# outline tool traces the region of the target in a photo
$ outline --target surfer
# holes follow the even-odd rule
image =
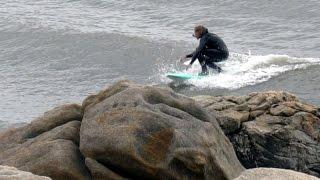
[[[180,62],[184,61],[188,58],[192,58],[190,63],[186,68],[187,71],[192,65],[197,58],[202,68],[202,72],[198,74],[201,75],[208,75],[208,71],[207,66],[208,66],[216,70],[220,73],[222,70],[220,67],[215,64],[215,62],[220,62],[227,59],[229,55],[228,49],[226,45],[222,39],[215,34],[213,33],[208,32],[207,28],[201,25],[194,27],[194,32],[193,37],[200,39],[199,45],[195,51],[190,54],[187,55],[180,58]]]

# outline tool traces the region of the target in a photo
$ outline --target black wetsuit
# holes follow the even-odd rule
[[[201,37],[199,45],[197,49],[192,53],[187,55],[186,57],[188,58],[192,57],[192,59],[190,63],[191,65],[197,58],[202,67],[202,71],[203,73],[207,73],[208,72],[207,67],[208,66],[212,68],[218,70],[216,71],[221,72],[221,68],[215,64],[215,62],[219,62],[227,59],[229,55],[228,49],[226,45],[222,39],[215,34],[211,33],[210,33],[206,30],[204,34]]]

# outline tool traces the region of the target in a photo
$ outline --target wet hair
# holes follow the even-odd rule
[[[200,32],[201,35],[208,33],[208,29],[205,27],[201,25],[199,25],[195,27],[194,30],[196,32]]]

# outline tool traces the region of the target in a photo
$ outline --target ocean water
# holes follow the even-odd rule
[[[199,42],[191,36],[195,25],[202,24],[224,39],[231,53],[229,60],[218,64],[225,70],[220,75],[212,72],[210,76],[196,81],[189,81],[185,87],[174,90],[187,95],[208,94],[212,95],[245,94],[255,91],[274,90],[284,90],[295,94],[303,101],[320,106],[320,1],[314,0],[304,1],[300,0],[282,1],[245,0],[241,1],[229,0],[218,0],[214,1],[202,0],[175,1],[169,0],[153,0],[147,1],[131,0],[1,0],[0,8],[0,129],[7,126],[29,122],[47,110],[64,103],[81,103],[85,97],[100,90],[121,79],[127,79],[146,84],[166,85],[171,81],[165,77],[165,73],[175,71],[183,71],[183,67],[177,61],[179,57],[194,50]],[[196,73],[201,69],[196,62],[189,72]]]

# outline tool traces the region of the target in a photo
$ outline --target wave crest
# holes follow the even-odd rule
[[[200,79],[189,80],[187,83],[191,83],[192,84],[199,88],[218,88],[237,89],[245,86],[252,85],[266,81],[273,77],[277,76],[285,72],[294,70],[298,69],[302,69],[312,65],[320,65],[320,58],[303,58],[291,57],[287,55],[280,55],[272,54],[261,56],[263,55],[248,55],[235,53],[231,53],[229,59],[223,62],[217,63],[223,70],[223,72],[219,74],[215,72],[211,71],[210,76]],[[160,81],[167,83],[171,81],[164,75],[169,72],[185,72],[176,65],[171,65],[173,64],[165,65],[163,64],[159,66]],[[201,70],[199,63],[194,63],[193,67],[187,72],[195,74]]]

